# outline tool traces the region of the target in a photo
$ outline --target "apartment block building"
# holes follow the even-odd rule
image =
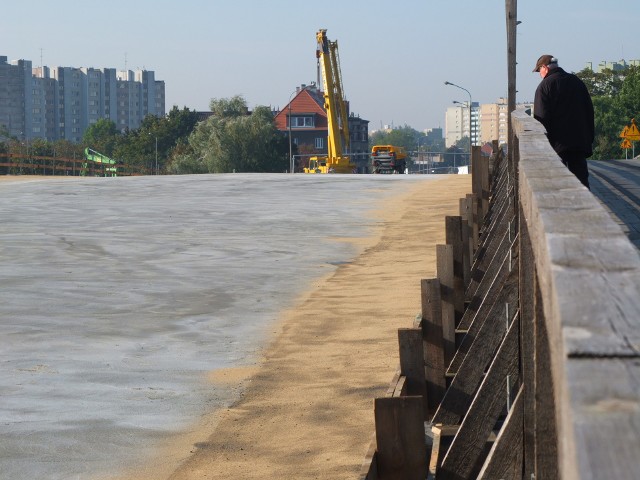
[[[631,66],[640,67],[640,60],[631,60],[627,61],[623,59],[618,61],[602,61],[597,64],[594,69],[593,62],[587,62],[584,68],[586,68],[597,73],[601,73],[605,70],[611,70],[615,72],[623,71],[624,70]]]
[[[165,116],[165,86],[163,81],[155,80],[155,72],[144,70],[119,72],[111,68],[40,67],[32,68],[32,62],[28,60],[7,61],[7,56],[0,56],[0,123],[11,136],[26,140],[40,138],[52,141],[65,139],[75,143],[80,142],[86,129],[100,119],[112,120],[120,132],[137,128],[146,115]]]
[[[467,104],[460,103],[455,106],[447,108],[445,116],[445,146],[448,148],[452,146],[457,142],[463,138],[471,138],[473,146],[478,144],[478,136],[479,130],[478,126],[479,114],[479,103],[473,102],[470,110]],[[469,120],[469,115],[471,115],[471,123]]]
[[[498,139],[500,145],[508,142],[508,107],[506,98],[499,98],[496,103],[484,104],[478,104],[474,102],[472,106],[472,143],[476,146],[480,146]],[[469,110],[467,106],[448,107],[445,117],[445,142],[447,148],[453,145],[463,137],[468,137],[469,127]],[[528,108],[532,108],[532,103],[524,103],[518,105]]]
[[[480,123],[480,146],[498,139],[500,145],[508,142],[508,106],[506,98],[499,98],[496,103],[486,104],[481,104],[479,113]]]

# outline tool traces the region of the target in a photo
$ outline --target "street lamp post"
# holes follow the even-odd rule
[[[455,100],[454,99],[452,103],[457,104],[462,106],[463,108],[468,109],[468,114],[470,119],[471,113],[471,109],[467,103],[468,102],[462,102]],[[469,159],[471,156],[471,143],[472,145],[471,138],[471,130],[469,130]],[[471,129],[471,122],[469,119],[469,129]]]
[[[157,176],[158,174],[158,138],[159,137],[155,136],[155,170]]]
[[[155,175],[158,175],[158,139],[157,135],[154,135],[155,139]],[[150,132],[147,133],[151,136],[153,134]]]
[[[469,156],[470,154],[469,160],[471,160],[472,142],[472,102],[471,93],[466,89],[460,86],[450,82],[446,81],[443,83],[446,85],[450,85],[465,91],[469,96]],[[469,162],[469,166],[471,162]]]

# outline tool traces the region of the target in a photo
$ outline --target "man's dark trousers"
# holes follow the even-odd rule
[[[558,154],[563,164],[578,178],[583,185],[590,189],[588,178],[589,174],[588,171],[586,158],[584,152],[566,151]]]

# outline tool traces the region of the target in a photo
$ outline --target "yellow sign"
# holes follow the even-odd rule
[[[621,142],[620,147],[623,149],[627,149],[632,148],[632,144],[631,143],[628,139],[625,139]]]
[[[628,135],[629,127],[627,126],[625,126],[619,136],[621,138],[626,139],[627,133]]]
[[[625,127],[621,133],[620,137],[630,141],[640,141],[640,131],[636,124],[635,119],[632,118],[631,125]]]

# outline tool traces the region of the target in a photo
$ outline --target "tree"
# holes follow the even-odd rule
[[[468,136],[464,136],[456,141],[454,145],[458,151],[468,154],[469,152],[470,141],[469,140],[469,136],[467,135]]]
[[[607,69],[596,74],[588,68],[576,73],[585,83],[592,97],[594,108],[595,131],[594,152],[592,158],[599,159],[622,158],[624,154],[620,146],[621,141],[619,134],[632,118],[640,117],[640,67],[632,66],[620,71],[614,71]]]
[[[403,147],[408,151],[416,150],[419,138],[424,137],[424,134],[406,125],[402,127],[389,130],[382,130],[374,132],[370,137],[370,142],[371,146],[376,145],[391,145]]]
[[[241,96],[237,95],[228,99],[212,99],[210,103],[210,110],[213,112],[214,116],[220,119],[241,117],[250,114],[245,99]]]
[[[115,123],[110,120],[102,118],[95,123],[89,126],[85,131],[82,142],[85,146],[105,155],[111,156],[116,145],[118,132]]]
[[[177,156],[171,166],[171,171],[175,173],[201,173],[205,171],[211,173],[249,172],[283,172],[289,167],[287,138],[281,135],[275,127],[273,116],[269,107],[259,106],[249,113],[245,100],[240,95],[227,99],[213,99],[210,106],[213,115],[206,120],[198,124],[189,138],[191,152]]]

